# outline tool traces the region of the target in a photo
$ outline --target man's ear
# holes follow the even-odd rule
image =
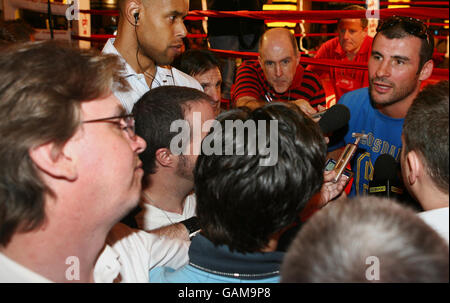
[[[422,167],[419,156],[418,155],[415,151],[411,151],[407,153],[406,158],[406,168],[408,173],[407,178],[408,178],[407,183],[408,181],[411,186],[415,184],[422,173]]]
[[[158,163],[162,166],[165,167],[169,167],[173,165],[174,163],[174,156],[168,148],[158,148],[155,154],[155,158]]]
[[[259,57],[258,55],[258,60],[261,67],[262,69],[264,65],[263,64],[263,60],[260,55]]]
[[[141,12],[141,4],[142,4],[141,0],[129,0],[125,5],[124,11],[125,15],[126,18],[131,25],[134,26],[138,24],[139,16]],[[136,13],[138,14],[138,18],[136,18]]]
[[[431,76],[433,69],[434,65],[433,60],[430,60],[426,62],[422,68],[421,72],[420,70],[419,79],[421,81],[423,81],[427,79]]]
[[[300,63],[301,58],[301,54],[299,50],[297,50],[296,53],[296,65],[298,66]]]
[[[32,160],[37,167],[44,173],[54,178],[65,179],[71,181],[76,180],[78,176],[75,162],[66,149],[66,143],[62,146],[57,146],[52,142],[33,147],[29,151],[29,155]]]

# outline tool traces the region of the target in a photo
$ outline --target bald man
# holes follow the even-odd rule
[[[270,102],[291,102],[297,105],[307,114],[312,114],[322,109],[325,104],[325,93],[317,75],[310,71],[305,70],[300,64],[300,55],[294,35],[288,29],[280,28],[274,28],[265,32],[261,38],[259,45],[259,55],[258,60],[252,60],[244,61],[237,71],[235,83],[232,88],[232,101],[236,107],[246,106],[252,109],[258,108]]]

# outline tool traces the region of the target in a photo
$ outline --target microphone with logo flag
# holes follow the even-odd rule
[[[387,154],[381,154],[376,160],[374,166],[373,180],[369,182],[369,195],[374,195],[389,198],[394,198],[401,201],[400,196],[402,196],[404,191],[402,183],[399,177],[397,168],[397,164],[395,160],[391,155]]]

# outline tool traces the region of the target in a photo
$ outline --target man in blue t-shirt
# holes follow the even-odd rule
[[[434,41],[426,26],[419,20],[407,17],[395,16],[385,20],[378,26],[376,35],[373,40],[372,49],[368,64],[369,82],[369,87],[363,88],[344,94],[338,103],[345,105],[350,109],[351,116],[347,133],[341,141],[329,147],[330,157],[337,159],[341,152],[340,148],[349,143],[354,143],[355,139],[351,134],[356,133],[368,134],[367,138],[360,141],[356,152],[351,162],[352,170],[356,174],[349,197],[367,193],[369,183],[372,179],[374,163],[379,155],[389,153],[399,162],[401,150],[401,135],[404,118],[409,108],[420,89],[421,83],[431,75],[433,68],[432,54],[434,47]]]

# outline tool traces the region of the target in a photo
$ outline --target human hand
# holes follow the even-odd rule
[[[336,183],[332,182],[336,175],[336,172],[333,170],[329,171],[324,171],[324,182],[321,188],[318,199],[318,206],[323,207],[327,204],[332,200],[339,196],[339,199],[346,198],[346,193],[345,195],[344,189],[348,181],[348,176],[342,174]]]
[[[291,101],[289,102],[296,104],[306,115],[311,116],[311,115],[316,113],[317,111],[317,110],[313,108],[307,100],[303,99],[296,99],[298,100]]]
[[[326,111],[326,107],[321,105],[318,105],[317,108],[318,112],[321,112]],[[315,118],[312,117],[314,116],[311,116],[312,120],[317,123],[319,122],[322,117],[320,116],[322,115],[319,115]],[[328,145],[329,141],[330,141],[328,136],[323,137],[325,138],[325,141]]]
[[[323,112],[326,111],[326,107],[321,105],[318,105],[317,108],[317,113]],[[321,120],[321,115],[319,115],[315,118],[312,119],[317,123],[318,121],[319,123],[320,118]]]
[[[325,106],[319,105],[317,107],[317,111],[320,112],[325,111],[327,108]]]
[[[342,174],[338,181],[339,182],[334,183],[333,180],[337,173],[333,171],[324,171],[324,182],[322,186],[320,191],[313,196],[308,202],[303,210],[300,214],[301,221],[306,221],[310,216],[320,209],[328,204],[332,200],[336,201],[338,200],[344,199],[348,198],[344,190],[346,183],[347,185],[348,177]]]

